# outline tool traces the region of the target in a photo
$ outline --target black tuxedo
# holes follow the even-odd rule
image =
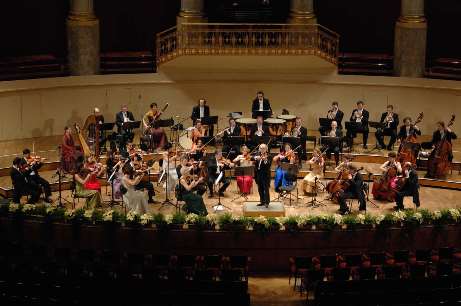
[[[348,147],[352,147],[353,142],[353,138],[355,138],[357,133],[362,133],[363,135],[363,145],[366,146],[367,144],[369,130],[368,126],[369,118],[369,113],[366,109],[362,109],[362,118],[361,125],[355,130],[347,130],[346,137],[347,137]],[[356,122],[355,120],[354,113],[359,109],[354,109],[350,117],[350,121],[352,122]]]
[[[129,141],[129,142],[133,141],[134,135],[134,133],[130,130],[126,130],[122,128],[124,121],[123,112],[121,111],[116,114],[116,121],[117,129],[119,136],[122,138],[118,140],[121,145],[121,150],[125,150],[126,142]],[[134,121],[135,120],[133,115],[131,111],[127,111],[127,116],[130,121]]]
[[[252,114],[253,118],[256,118],[256,114],[255,112],[259,111],[259,102],[258,98],[256,98],[253,100],[252,107]],[[269,101],[267,98],[263,98],[263,110],[269,110],[271,115],[272,115],[272,109]]]
[[[437,146],[438,143],[442,140],[442,136],[439,130],[438,130],[433,133],[432,141],[431,139],[431,141],[432,145]],[[453,139],[457,139],[457,135],[453,132],[451,132],[445,131],[445,140],[446,140],[451,143]],[[432,150],[429,158],[431,159],[435,157],[436,151],[435,153],[436,149]],[[453,158],[453,153],[451,152],[449,152],[448,160],[451,162]]]
[[[220,173],[223,172],[226,167],[227,166],[221,167],[220,168],[218,173],[218,162],[215,156],[213,156],[207,160],[208,176],[208,182],[207,182],[210,193],[210,196],[213,196],[213,186]],[[230,179],[223,175],[221,182],[222,184],[218,191],[220,193],[224,193],[230,184]]]
[[[397,114],[393,113],[392,117],[394,121],[390,123],[389,128],[385,120],[386,118],[388,113],[386,111],[384,114],[383,112],[381,117],[380,122],[383,126],[382,128],[377,130],[375,134],[376,138],[378,142],[381,147],[385,147],[384,140],[384,136],[390,136],[390,140],[388,145],[387,148],[388,150],[392,150],[395,142],[397,138],[397,129],[399,122],[399,118]]]
[[[360,204],[359,209],[362,210],[366,210],[366,203],[365,194],[363,188],[364,183],[361,173],[356,173],[352,180],[349,180],[349,186],[347,189],[340,193],[339,197],[340,211],[345,212],[348,210],[346,202],[346,199],[358,199]]]
[[[404,124],[402,127],[401,125],[397,138],[401,140],[401,141],[407,138],[406,127]],[[410,133],[416,136],[417,135],[421,135],[421,131],[418,129],[414,129],[411,131],[410,129]]]
[[[121,131],[124,121],[123,112],[121,111],[116,114],[116,124],[118,129],[118,133],[121,133]],[[127,116],[131,122],[135,120],[132,112],[128,111],[127,112]]]
[[[236,125],[231,133],[230,128],[229,126],[228,129],[230,130],[225,130],[224,133],[224,137],[233,136],[240,136],[241,130],[239,126],[237,125]]]
[[[229,159],[233,160],[238,154],[239,150],[239,146],[233,145],[231,145],[230,138],[228,137],[233,137],[240,136],[241,131],[240,126],[236,125],[231,133],[230,129],[225,131],[224,130],[223,144],[224,142],[223,148],[223,152],[227,152],[229,155]]]
[[[253,158],[251,159],[255,161],[255,180],[258,187],[258,191],[260,198],[260,203],[267,206],[270,202],[270,193],[269,195],[270,190],[271,170],[271,164],[272,160],[269,155],[266,161],[256,160]]]
[[[20,172],[17,168],[12,167],[10,172],[10,176],[12,181],[13,187],[13,203],[19,203],[22,196],[26,195],[30,195],[28,203],[35,204],[39,200],[40,194],[40,188],[34,181],[29,178],[29,170],[24,173]]]
[[[324,149],[326,153],[327,158],[330,160],[332,152],[334,155],[336,164],[340,163],[339,162],[339,155],[342,150],[342,139],[343,135],[342,130],[341,130],[337,128],[336,130],[335,137],[339,137],[339,142],[331,145],[330,144],[326,145],[324,145]],[[326,132],[325,136],[330,134],[331,128],[330,130]]]
[[[204,105],[204,116],[202,117],[200,117],[200,106],[198,105],[196,106],[194,106],[192,110],[191,118],[193,121],[193,122],[195,126],[195,121],[204,117],[208,117],[210,116],[210,112],[209,107],[208,105]]]
[[[413,198],[413,203],[418,207],[420,206],[419,193],[419,182],[418,175],[416,171],[412,169],[413,170],[410,170],[408,178],[407,178],[405,183],[400,191],[396,193],[396,204],[399,209],[403,209],[404,208],[403,201],[405,196],[412,196]]]
[[[267,143],[269,139],[270,135],[268,126],[265,124],[262,125],[262,129],[263,133],[262,136],[258,136],[255,134],[258,130],[257,125],[253,125],[251,128],[251,133],[250,138],[253,146],[255,146],[261,143]]]
[[[40,176],[38,171],[42,166],[42,162],[38,162],[33,165],[28,173],[28,177],[29,179],[40,187],[40,185],[43,189],[45,194],[45,198],[48,199],[52,194],[49,182]],[[26,159],[24,157],[23,160],[27,163]]]
[[[306,127],[301,126],[299,130],[298,136],[300,143],[299,143],[301,146],[299,151],[300,153],[300,159],[301,159],[305,160],[307,157],[306,152],[306,148],[307,132],[308,132]],[[296,127],[293,127],[293,129],[296,129]]]

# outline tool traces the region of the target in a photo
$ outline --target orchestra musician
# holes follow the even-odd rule
[[[207,106],[207,102],[204,98],[200,98],[198,102],[198,105],[194,106],[192,110],[191,118],[193,122],[193,125],[195,125],[197,119],[202,119],[210,116],[210,109],[208,105]],[[213,136],[213,127],[215,126],[211,125],[209,128],[207,125],[204,125],[203,128],[208,131],[209,136]]]
[[[194,191],[200,183],[201,184],[204,180],[203,176],[197,179],[191,174],[191,168],[187,167],[181,167],[181,176],[178,187],[179,189],[178,193],[181,200],[185,202],[183,209],[188,214],[192,213],[205,216],[208,214],[206,207],[203,200],[202,196]]]
[[[13,202],[19,204],[21,197],[29,195],[28,204],[34,204],[38,202],[41,193],[40,186],[29,177],[29,171],[27,163],[25,160],[17,156],[13,161],[12,167],[10,173],[10,175],[13,187]]]
[[[253,101],[252,106],[252,117],[255,118],[257,117],[257,112],[260,111],[266,111],[268,112],[267,117],[273,116],[272,115],[272,109],[270,103],[268,99],[264,97],[264,93],[262,91],[258,91],[256,97]]]
[[[75,167],[76,152],[74,138],[73,140],[72,132],[71,128],[70,128],[66,126],[64,129],[64,134],[62,139],[61,150],[61,168],[66,172],[70,173],[74,171]]]
[[[249,175],[236,176],[237,184],[241,194],[246,195],[250,194],[253,183],[253,176]],[[254,164],[251,160],[250,152],[249,148],[245,145],[243,145],[242,148],[242,153],[236,157],[233,161],[233,163],[241,167],[250,167]]]
[[[349,213],[349,208],[347,207],[346,200],[349,199],[359,199],[359,211],[366,211],[366,202],[365,193],[363,189],[363,180],[362,176],[358,170],[355,166],[350,165],[347,174],[346,183],[343,185],[345,188],[339,191],[338,197],[338,201],[340,206],[339,213],[341,214],[345,214]]]
[[[339,162],[339,156],[342,149],[342,130],[338,128],[338,124],[334,119],[332,122],[331,120],[331,125],[330,129],[326,132],[324,136],[338,138],[338,141],[331,142],[327,141],[326,142],[324,150],[325,150],[326,155],[327,159],[331,159],[331,154],[334,154],[335,161],[335,165],[338,166]]]
[[[282,166],[283,163],[287,163],[294,164],[296,161],[296,153],[292,149],[290,144],[286,142],[278,155],[274,156],[273,161],[277,166],[274,181],[274,187],[276,192],[281,192],[280,188],[290,186],[292,183],[292,178],[289,177],[286,170]]]
[[[346,135],[349,148],[352,148],[353,143],[353,139],[355,138],[357,133],[363,133],[363,148],[367,150],[367,143],[369,130],[368,125],[369,117],[369,113],[364,107],[364,102],[358,101],[356,104],[357,108],[353,110],[350,118],[350,122],[355,122],[360,124],[356,129],[348,129]]]
[[[409,116],[403,119],[404,125],[401,126],[397,137],[400,142],[397,158],[401,164],[406,162],[410,162],[415,165],[421,145],[417,142],[417,138],[421,135],[421,131],[417,125],[422,119],[424,113],[420,113],[419,117],[413,125],[412,120]]]
[[[87,131],[87,135],[86,139],[92,148],[92,152],[96,155],[98,155],[101,148],[104,146],[103,139],[100,129],[100,127],[104,122],[104,117],[101,113],[99,108],[95,107],[93,113],[86,118],[84,125],[82,129],[83,131]]]
[[[23,158],[28,165],[29,169],[29,179],[34,182],[40,187],[43,188],[44,193],[45,197],[45,202],[50,203],[52,202],[51,198],[50,198],[52,194],[49,182],[40,176],[38,172],[40,168],[41,168],[43,164],[42,162],[44,159],[37,156],[31,156],[31,151],[27,148],[23,150]]]
[[[221,182],[222,184],[218,191],[219,192],[219,196],[223,197],[226,190],[230,184],[230,178],[226,177],[224,172],[225,170],[233,167],[234,165],[231,161],[224,158],[220,149],[217,149],[214,156],[207,160],[208,176],[208,182],[207,182],[209,190],[209,198],[213,197],[213,185],[216,181],[218,177],[222,174]]]
[[[147,163],[143,163],[143,158],[139,153],[135,153],[135,154],[130,156],[130,158],[131,162],[126,164],[131,166],[135,172],[141,173],[146,171],[147,169],[148,171]],[[138,190],[144,190],[144,189],[148,191],[148,203],[156,203],[155,199],[154,201],[155,191],[152,182],[144,180],[140,180],[135,186],[135,189]]]
[[[418,208],[420,205],[419,192],[419,188],[418,175],[412,164],[410,162],[406,162],[403,167],[403,178],[399,178],[404,181],[399,185],[401,185],[400,189],[396,194],[396,206],[393,208],[396,210],[400,210],[404,209],[403,201],[406,196],[413,196],[413,202]]]
[[[142,120],[144,129],[144,133],[143,140],[145,144],[149,144],[146,147],[151,151],[163,150],[165,147],[167,142],[167,138],[164,129],[158,126],[158,120],[162,114],[162,111],[158,109],[157,103],[151,103],[149,111],[145,113]]]
[[[333,101],[331,105],[331,108],[328,110],[326,118],[330,120],[338,122],[337,123],[337,128],[342,130],[342,122],[344,115],[344,114],[339,108],[339,103],[335,101]],[[327,132],[328,128],[326,127],[321,126],[319,129],[320,134],[323,135]]]
[[[189,152],[190,158],[196,161],[198,161],[202,160],[207,153],[207,151],[203,143],[202,139],[198,139],[197,142],[198,143],[193,143],[191,150]]]
[[[84,167],[84,163],[78,163],[76,167],[76,171],[73,177],[73,181],[75,185],[75,189],[74,193],[77,197],[86,199],[85,207],[90,208],[95,208],[101,206],[102,198],[100,191],[95,189],[90,189],[86,187],[88,182],[92,179],[93,174],[88,168]]]
[[[349,169],[350,166],[352,166],[352,162],[353,158],[351,155],[343,155],[343,161],[336,166],[335,171],[337,172],[341,172],[342,170]]]
[[[268,147],[266,144],[261,144],[259,147],[259,155],[255,156],[251,160],[255,162],[255,180],[258,187],[258,191],[260,199],[260,203],[256,206],[263,206],[268,207],[270,203],[270,189],[271,169],[271,165],[272,159],[269,158]]]
[[[163,156],[162,171],[163,171],[167,181],[168,189],[166,189],[167,194],[169,195],[169,193],[174,191],[175,186],[178,180],[177,172],[176,170],[176,166],[177,156],[172,152],[164,151]],[[163,187],[166,188],[166,185]]]
[[[205,136],[206,132],[205,128],[203,127],[201,123],[201,119],[197,119],[191,133],[191,136],[193,143],[197,143],[199,139]]]
[[[388,160],[379,167],[382,172],[382,176],[374,182],[372,190],[373,198],[377,200],[383,200],[391,202],[394,202],[396,196],[396,192],[398,188],[397,183],[398,179],[397,175],[402,173],[402,167],[399,161],[396,160],[397,154],[392,151],[388,153]]]
[[[409,117],[405,117],[403,120],[404,125],[401,126],[397,137],[399,141],[404,142],[407,138],[411,137],[415,137],[416,138],[421,135],[421,132],[419,128],[416,124],[412,124],[412,119]]]
[[[231,152],[228,156],[234,157],[239,152],[239,148],[238,145],[234,145],[233,147],[230,141],[230,137],[233,137],[240,136],[241,131],[240,127],[236,124],[235,118],[230,117],[228,121],[229,122],[229,126],[223,131],[223,152]]]
[[[256,124],[252,127],[251,134],[251,138],[254,145],[257,145],[263,142],[267,142],[265,140],[270,137],[269,136],[269,130],[268,126],[264,123],[264,119],[263,116],[259,115],[256,119],[257,120]]]
[[[106,166],[101,164],[102,163],[98,163],[93,155],[89,155],[83,167],[89,170],[90,176],[89,180],[86,181],[84,185],[85,189],[92,190],[96,190],[100,192],[101,192],[101,185],[98,179],[100,177],[106,172]]]
[[[303,126],[302,125],[302,118],[300,117],[296,117],[295,122],[295,126],[292,128],[291,133],[292,134],[288,136],[299,138],[301,147],[300,148],[300,156],[299,154],[300,159],[305,160],[306,158],[306,150],[307,130],[308,129]]]
[[[453,157],[452,146],[452,140],[457,138],[457,135],[452,131],[450,127],[454,121],[454,116],[453,115],[450,123],[446,125],[442,120],[437,123],[437,130],[433,134],[431,143],[434,149],[432,150],[428,160],[428,169],[427,173],[425,177],[430,178],[434,178],[441,179],[445,178],[450,168]]]
[[[123,195],[123,200],[127,208],[131,211],[141,215],[146,213],[148,209],[148,195],[143,191],[138,189],[137,187],[142,180],[146,172],[138,172],[127,163],[122,170],[124,175],[122,179],[122,185],[125,187],[126,191]]]
[[[378,129],[375,135],[378,142],[380,148],[385,148],[390,151],[393,150],[393,146],[397,138],[397,131],[399,120],[398,114],[394,113],[393,109],[393,105],[387,105],[387,112],[383,113],[382,114],[380,121],[382,128]],[[390,140],[386,148],[384,141],[384,136],[390,136]]]
[[[198,195],[203,196],[206,192],[207,188],[205,180],[206,180],[206,175],[205,166],[203,161],[196,161],[188,157],[187,154],[183,154],[180,159],[180,165],[178,165],[176,169],[177,173],[178,179],[181,179],[182,174],[182,169],[185,168],[189,171],[194,178],[203,178],[200,183],[197,184],[193,189]]]
[[[305,195],[310,195],[317,192],[316,187],[317,180],[323,178],[324,170],[324,159],[321,152],[318,148],[314,148],[312,158],[306,163],[312,167],[310,172],[304,177],[302,185],[302,189]]]
[[[122,105],[121,110],[121,111],[116,114],[116,119],[115,119],[118,132],[118,134],[122,136],[123,142],[123,143],[132,142],[134,137],[134,132],[133,134],[132,130],[123,128],[123,124],[127,122],[134,122],[135,120],[132,112],[128,111],[128,109],[127,105]]]

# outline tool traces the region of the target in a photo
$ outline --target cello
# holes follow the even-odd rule
[[[443,138],[436,144],[428,160],[427,169],[428,167],[427,177],[432,178],[443,178],[447,175],[449,168],[450,170],[452,155],[452,145],[451,140],[447,139],[447,134],[449,133],[446,129],[452,126],[455,120],[455,115],[453,114],[450,120],[445,129],[445,133]]]
[[[326,190],[331,196],[331,200],[332,200],[337,203],[339,203],[339,197],[340,193],[346,190],[350,186],[349,179],[349,175],[353,175],[358,172],[359,172],[365,168],[362,167],[351,173],[351,170],[347,168],[342,170],[341,171],[338,175],[338,177],[334,180],[329,182],[326,186]]]
[[[417,139],[414,133],[414,126],[421,122],[424,116],[422,111],[418,116],[414,124],[411,125],[410,130],[409,136],[402,140],[398,150],[397,161],[401,163],[402,165],[407,162],[411,162],[413,166],[416,165],[417,157],[418,153],[420,149],[420,145],[417,143]]]
[[[379,179],[374,181],[372,190],[373,198],[379,200],[385,200],[391,202],[395,201],[395,189],[392,188],[392,181],[396,178],[397,174],[397,168],[394,163],[393,165],[389,166],[386,172]]]

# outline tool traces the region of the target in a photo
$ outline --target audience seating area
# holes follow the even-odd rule
[[[2,243],[0,250],[0,305],[92,305],[98,303],[106,305],[249,305],[248,282],[248,260],[247,256],[197,255],[174,255],[119,252],[111,250],[75,249],[52,249],[45,246],[31,246],[25,247],[15,243]]]
[[[155,73],[155,60],[152,52],[148,51],[139,51],[137,52],[112,52],[102,53],[100,57],[101,65],[101,74],[117,74],[140,73]]]
[[[298,257],[290,258],[290,273],[289,282],[293,282],[294,290],[298,290],[301,294],[305,293],[309,301],[309,291],[314,293],[313,299],[316,305],[433,305],[446,302],[452,302],[461,303],[461,252],[451,247],[444,247],[436,250],[429,249],[419,250],[400,250],[392,252],[381,252],[346,254],[324,255],[309,257]]]
[[[48,54],[38,55],[4,58],[0,59],[0,81],[12,80],[27,79],[41,78],[65,76],[69,74],[68,73],[64,59]]]
[[[426,77],[432,78],[445,79],[461,80],[461,59],[447,58],[438,58],[429,63],[429,68],[426,73]]]
[[[348,75],[360,75],[383,76],[393,76],[393,56],[388,54],[379,54],[357,53],[341,53],[338,58],[338,73]]]

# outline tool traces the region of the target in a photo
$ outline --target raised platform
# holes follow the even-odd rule
[[[262,216],[267,217],[285,217],[285,210],[284,206],[282,202],[271,202],[267,208],[264,206],[256,206],[260,203],[256,201],[247,201],[249,202],[244,202],[243,207],[243,216],[254,217]]]

